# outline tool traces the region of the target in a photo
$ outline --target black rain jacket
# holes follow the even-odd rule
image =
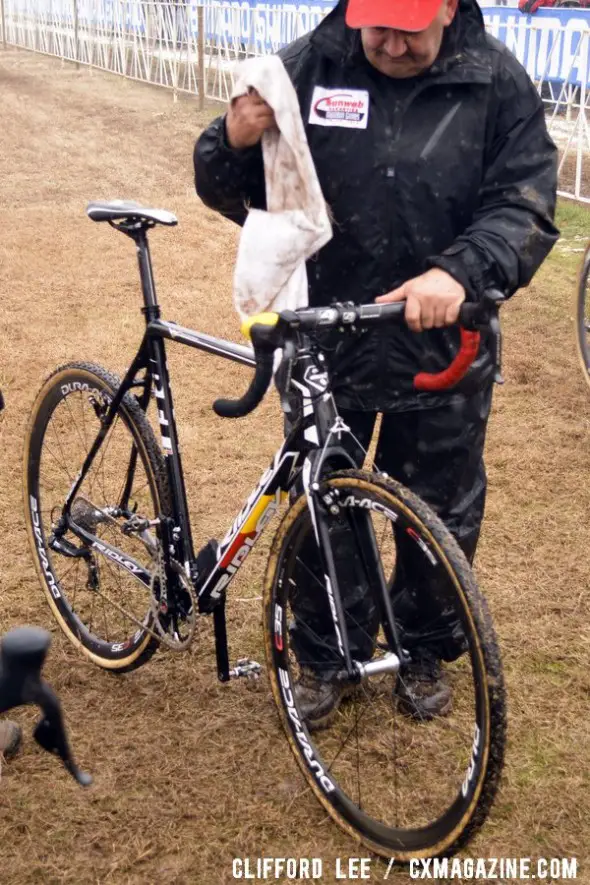
[[[399,81],[378,73],[365,59],[358,32],[345,27],[345,0],[341,2],[314,31],[282,50],[281,57],[297,91],[309,144],[322,189],[333,216],[334,238],[307,263],[310,306],[327,305],[336,300],[367,303],[434,266],[442,267],[464,285],[469,301],[478,299],[486,287],[497,287],[509,294],[529,283],[559,235],[553,223],[556,188],[556,149],[547,132],[541,99],[522,66],[500,42],[486,34],[477,0],[461,0],[454,22],[446,30],[439,57],[427,72],[411,81]],[[326,340],[337,400],[342,407],[365,410],[402,411],[459,402],[488,386],[493,372],[485,339],[477,359],[464,381],[451,392],[432,394],[413,391],[412,380],[417,371],[439,372],[450,363],[459,345],[457,328],[413,333],[405,327],[369,330],[355,337],[332,336]],[[261,146],[234,152],[227,144],[223,117],[218,119],[198,138],[194,154],[196,190],[205,203],[241,225],[250,206],[266,209]],[[369,94],[367,129],[309,124],[311,98],[317,86],[337,91],[362,90]]]

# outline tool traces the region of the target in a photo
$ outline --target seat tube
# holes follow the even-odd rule
[[[182,553],[182,563],[187,569],[194,558],[190,522],[186,494],[186,489],[174,413],[173,397],[169,379],[164,341],[157,337],[151,337],[149,347],[150,368],[155,390],[162,446],[172,498],[172,509],[175,526],[180,529],[179,548]]]
[[[164,340],[156,334],[150,334],[149,323],[160,318],[160,311],[157,300],[146,228],[142,227],[132,235],[136,245],[144,304],[143,311],[148,329],[149,372],[153,380],[155,391],[162,446],[169,484],[172,494],[173,531],[178,528],[181,532],[177,538],[173,533],[173,542],[178,551],[187,572],[194,557],[183,469],[174,414],[173,398],[169,378]]]

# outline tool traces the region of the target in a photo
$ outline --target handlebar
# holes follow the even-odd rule
[[[282,347],[299,332],[312,332],[334,328],[355,330],[360,327],[367,328],[381,324],[400,324],[404,321],[405,301],[381,304],[372,303],[365,305],[337,304],[324,308],[305,308],[300,310],[258,314],[248,319],[242,326],[242,331],[251,337],[255,352],[256,364],[254,377],[244,396],[237,400],[219,399],[214,402],[213,409],[221,417],[236,418],[245,416],[254,410],[262,400],[272,380],[274,351]],[[479,303],[462,303],[458,321],[460,328],[460,348],[452,362],[444,371],[432,374],[423,372],[416,375],[413,383],[417,391],[438,391],[451,389],[462,380],[477,356],[480,343],[480,329],[489,328],[492,336],[496,368],[495,380],[501,382],[500,367],[500,335],[498,308],[505,299],[502,293],[496,290],[487,290]]]
[[[34,704],[40,707],[43,714],[34,731],[35,740],[45,750],[60,757],[67,770],[81,786],[89,786],[93,778],[79,769],[75,763],[68,742],[59,699],[53,690],[40,676],[51,641],[51,636],[46,630],[30,627],[22,627],[11,631],[5,635],[0,646],[0,714],[20,705]]]

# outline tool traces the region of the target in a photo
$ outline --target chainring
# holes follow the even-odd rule
[[[151,596],[150,605],[154,620],[154,628],[162,644],[174,651],[186,651],[191,645],[195,635],[198,616],[198,600],[191,581],[186,575],[180,563],[171,559],[171,565],[184,591],[188,595],[191,604],[186,616],[180,616],[173,605],[172,610],[163,611],[162,604],[162,588],[167,589],[167,583],[164,567],[160,557],[156,557],[153,565],[150,586]]]

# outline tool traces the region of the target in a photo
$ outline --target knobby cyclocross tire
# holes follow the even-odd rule
[[[484,822],[496,794],[502,768],[505,738],[505,698],[500,657],[487,605],[478,589],[464,554],[441,521],[412,492],[383,476],[353,470],[331,474],[320,485],[320,497],[328,493],[339,503],[340,560],[342,555],[342,524],[351,533],[348,551],[359,550],[352,535],[359,518],[369,520],[385,577],[393,583],[397,572],[404,573],[399,551],[407,544],[440,589],[439,601],[460,642],[459,650],[446,655],[444,667],[453,689],[453,709],[446,715],[427,717],[412,703],[401,713],[400,690],[408,671],[368,678],[359,685],[348,684],[336,713],[332,712],[321,730],[310,730],[305,723],[295,688],[301,676],[331,672],[345,669],[334,637],[324,584],[297,553],[308,551],[313,530],[305,496],[301,496],[285,514],[272,545],[264,586],[265,646],[272,690],[289,743],[312,791],[338,824],[375,853],[400,860],[449,854],[459,849]],[[346,602],[348,632],[371,640],[364,663],[389,651],[382,625],[368,628],[362,612],[362,556],[351,559],[350,551],[337,580],[357,591],[354,604]],[[422,640],[399,620],[396,608],[396,622],[404,649],[413,646],[413,655],[418,656]],[[439,629],[442,621],[436,616],[428,637],[440,643],[449,634]],[[309,611],[316,609],[324,599],[324,626]],[[297,637],[311,639],[306,651],[296,648]],[[309,610],[309,592],[316,594]]]
[[[100,555],[93,549],[90,557],[71,558],[49,548],[48,540],[54,523],[61,516],[63,505],[99,429],[100,421],[120,385],[120,379],[99,366],[83,362],[60,366],[45,382],[36,399],[27,432],[24,459],[25,516],[33,558],[53,615],[70,641],[96,663],[112,671],[122,672],[137,668],[151,657],[160,643],[146,630],[153,627],[149,588],[139,582],[129,571],[116,564],[117,556]],[[126,516],[114,512],[126,490],[129,513],[153,519],[170,512],[170,494],[163,458],[150,425],[136,398],[127,392],[72,506],[87,530],[127,556],[149,569],[155,558],[145,541],[120,531]],[[85,545],[69,529],[64,538],[80,549]],[[134,464],[129,482],[129,464]]]
[[[577,347],[586,381],[590,385],[590,257],[590,244],[585,251],[579,276],[577,290],[576,333]]]

